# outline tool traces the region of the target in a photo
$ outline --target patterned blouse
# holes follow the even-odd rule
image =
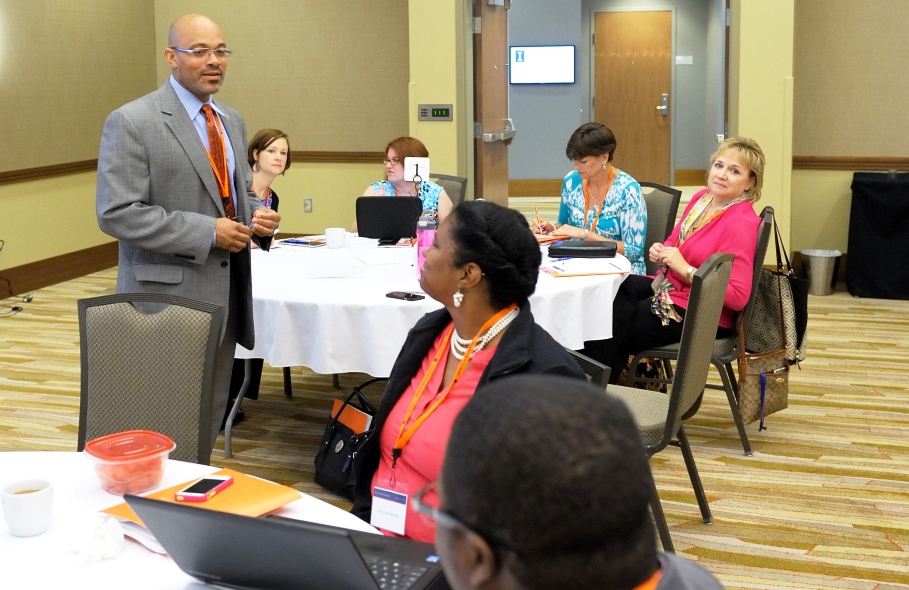
[[[598,235],[624,243],[625,257],[630,261],[633,274],[647,274],[644,259],[645,239],[647,227],[647,212],[640,185],[628,174],[617,169],[616,177],[606,196],[602,205],[602,212],[593,231]],[[599,207],[585,212],[585,201],[582,179],[577,171],[573,170],[563,179],[558,223],[584,228],[586,215],[588,227],[598,215]]]
[[[423,211],[433,211],[438,213],[438,206],[439,196],[444,187],[431,181],[420,181],[417,197],[421,198]],[[372,192],[388,196],[395,196],[394,184],[389,181],[385,180],[371,184],[369,188]]]

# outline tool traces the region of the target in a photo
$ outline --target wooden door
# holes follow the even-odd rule
[[[636,180],[669,184],[671,161],[671,100],[672,20],[670,11],[648,11],[644,12],[600,12],[595,14],[594,68],[595,72],[594,99],[594,119],[604,124],[615,133],[617,141],[615,165],[633,176]],[[661,109],[664,95],[667,108]]]
[[[474,0],[474,16],[478,18],[474,35],[474,77],[475,113],[478,136],[475,141],[474,196],[495,202],[504,206],[508,206],[508,145],[513,134],[508,107],[508,56],[507,11],[511,1],[505,0],[503,5],[491,5],[485,0]]]

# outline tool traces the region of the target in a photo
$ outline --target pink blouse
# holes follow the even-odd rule
[[[411,499],[416,492],[439,476],[446,447],[454,420],[472,397],[483,373],[494,355],[495,347],[476,352],[464,373],[444,402],[428,417],[404,447],[393,472],[391,451],[395,444],[401,425],[412,399],[441,345],[447,330],[443,330],[437,338],[411,382],[392,409],[380,433],[380,462],[372,482],[373,493],[376,486],[405,493],[408,497],[408,504],[404,536],[433,544],[435,536],[435,523],[412,509]],[[408,425],[416,420],[438,395],[443,393],[440,389],[448,358],[447,353],[439,363],[410,417]],[[425,499],[431,503],[435,500],[429,493]],[[398,536],[393,533],[382,529],[385,535]]]

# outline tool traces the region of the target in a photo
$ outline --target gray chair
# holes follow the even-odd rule
[[[647,229],[644,246],[645,250],[645,261],[647,275],[655,275],[660,266],[656,263],[650,262],[646,255],[646,252],[654,242],[663,242],[670,233],[675,224],[682,192],[681,190],[655,183],[639,182],[642,189],[647,211]]]
[[[179,297],[156,294],[118,294],[78,300],[81,364],[81,390],[78,441],[78,450],[82,451],[86,442],[111,433],[139,429],[163,433],[175,441],[176,447],[170,458],[208,465],[210,460],[212,420],[211,413],[214,358],[221,335],[224,309],[220,306]]]
[[[589,382],[605,388],[607,386],[611,370],[609,367],[591,358],[576,351],[566,348],[566,350],[576,361],[587,377]]]
[[[732,363],[738,359],[740,353],[738,336],[734,334],[728,337],[714,340],[711,360],[721,379],[722,385],[707,384],[705,388],[720,390],[725,392],[738,433],[746,456],[753,456],[745,427],[738,410],[738,389],[736,376]],[[774,210],[768,206],[763,209],[759,226],[755,259],[753,269],[752,286],[748,301],[742,313],[743,325],[747,328],[751,318],[761,270],[772,231]],[[648,358],[661,359],[667,376],[666,380],[647,378],[636,378],[636,382],[669,383],[672,378],[671,361],[677,358],[680,344],[672,344],[641,352],[632,359],[630,372],[633,374],[641,361]]]
[[[453,206],[456,206],[465,200],[467,189],[467,178],[440,174],[431,174],[429,179],[443,187],[443,188],[450,198]]]
[[[627,404],[636,420],[644,445],[648,458],[671,445],[680,447],[704,523],[712,523],[712,516],[683,425],[683,417],[690,416],[700,400],[707,380],[710,364],[711,345],[714,339],[732,267],[733,256],[729,254],[713,254],[697,271],[693,276],[689,307],[685,315],[676,369],[668,394],[629,386],[607,386],[607,392],[620,398]],[[672,552],[672,542],[656,489],[654,485],[651,507],[664,549]]]

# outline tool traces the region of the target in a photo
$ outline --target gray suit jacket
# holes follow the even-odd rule
[[[118,292],[152,292],[178,295],[224,306],[226,319],[230,296],[234,299],[237,328],[237,342],[250,349],[254,343],[251,290],[250,257],[248,248],[236,254],[212,247],[216,218],[224,216],[223,205],[204,145],[168,80],[160,89],[125,105],[110,114],[105,123],[99,152],[96,211],[101,230],[119,240]],[[248,225],[253,209],[262,205],[251,190],[252,177],[246,162],[246,124],[238,112],[220,103],[216,103],[223,113],[222,122],[231,142],[236,163],[232,186],[237,199],[237,220]],[[231,275],[235,292],[230,293]]]

